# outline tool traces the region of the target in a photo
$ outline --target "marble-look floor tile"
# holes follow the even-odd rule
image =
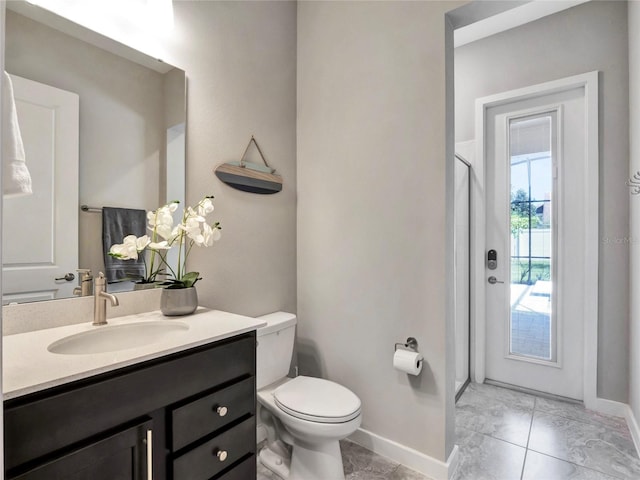
[[[346,440],[340,442],[345,475],[347,480],[366,479],[376,480],[381,479],[388,479],[394,470],[396,470],[399,464],[377,454],[353,442]]]
[[[543,479],[548,480],[618,480],[617,477],[610,476],[598,471],[590,469],[529,450],[526,456],[522,480],[539,480]]]
[[[263,466],[258,457],[257,462],[257,480],[282,480],[281,478],[270,470]]]
[[[518,402],[511,403],[485,394],[467,396],[466,391],[456,405],[456,426],[484,434],[521,446],[526,447],[533,413],[533,408],[524,407]]]
[[[455,480],[520,480],[526,449],[479,433],[472,432],[465,436],[466,440],[464,444],[459,445],[459,463],[453,478]]]
[[[529,449],[545,454],[616,477],[628,479],[640,479],[640,463],[632,440],[612,429],[599,425],[586,423],[540,412],[535,412],[529,443]]]
[[[460,425],[461,422],[456,422],[455,429],[455,444],[460,447],[464,445],[471,440],[473,436],[476,432],[475,432]],[[456,414],[457,416],[457,411]]]
[[[408,468],[400,464],[397,469],[393,471],[391,475],[387,480],[432,480],[431,478],[424,475]]]
[[[582,404],[573,403],[544,398],[537,398],[535,407],[536,411],[541,411],[546,413],[593,424],[600,424],[615,429],[619,433],[627,436],[631,438],[625,419],[608,415],[604,415],[594,411],[586,409]]]

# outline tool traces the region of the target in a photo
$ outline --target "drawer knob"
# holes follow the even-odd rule
[[[228,412],[228,411],[227,407],[222,406],[218,406],[216,409],[216,413],[221,417],[225,417]]]
[[[227,458],[228,454],[227,451],[221,450],[217,450],[216,455],[220,462],[224,462]]]

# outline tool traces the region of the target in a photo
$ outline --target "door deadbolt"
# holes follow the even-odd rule
[[[487,252],[487,265],[488,269],[493,270],[497,269],[497,251],[493,249],[492,249]]]

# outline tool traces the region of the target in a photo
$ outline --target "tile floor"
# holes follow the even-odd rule
[[[456,405],[456,442],[459,446],[459,465],[453,480],[640,480],[640,461],[624,419],[606,416],[587,410],[581,405],[543,398],[489,385],[470,384]],[[424,476],[349,441],[344,440],[341,444],[346,480],[430,480]],[[276,480],[280,479],[258,463],[258,480]]]
[[[341,441],[341,448],[346,480],[430,480],[429,478],[414,471],[406,467],[374,453],[367,449],[347,440]],[[258,471],[257,480],[281,480],[279,477],[261,465],[258,459]]]
[[[606,416],[587,410],[581,405],[543,398],[488,385],[470,384],[456,405],[456,441],[460,449],[460,462],[454,480],[595,480],[640,479],[640,461],[624,419]]]

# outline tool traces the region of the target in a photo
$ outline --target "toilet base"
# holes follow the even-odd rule
[[[289,478],[290,468],[290,459],[287,454],[278,453],[267,445],[260,450],[259,454],[259,458],[262,465],[282,478],[285,479]]]
[[[280,445],[267,445],[260,450],[259,457],[261,464],[282,478],[288,480],[345,480],[339,442],[331,441],[319,444],[307,445],[300,442],[295,442],[290,459],[286,449],[282,449]]]
[[[294,443],[288,480],[345,480],[342,460],[339,442],[336,440],[326,442],[307,444],[297,439]]]

